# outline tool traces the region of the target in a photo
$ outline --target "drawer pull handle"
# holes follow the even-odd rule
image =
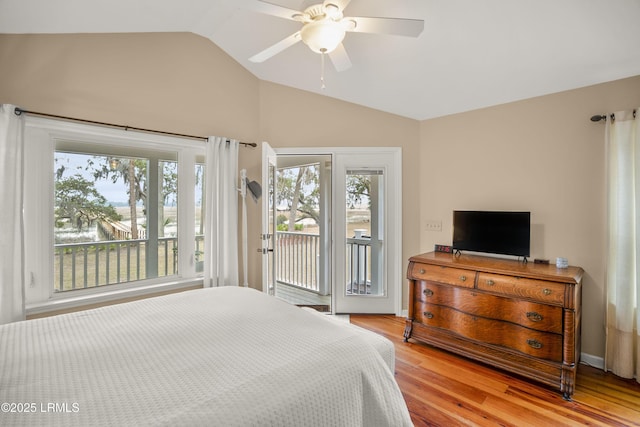
[[[487,281],[487,285],[492,286],[496,283],[492,280],[490,279],[488,280]]]
[[[467,277],[463,275],[461,277],[460,275],[460,280],[463,282],[467,280]]]
[[[528,339],[527,342],[527,344],[531,347],[535,349],[539,349],[543,347],[543,344],[540,342],[534,339]]]
[[[433,314],[430,312],[423,312],[423,314],[427,319],[431,319],[433,318]]]
[[[536,312],[527,312],[526,315],[528,319],[534,322],[539,322],[543,320],[543,316]]]
[[[424,289],[423,292],[424,295],[428,297],[433,296],[433,291],[430,289]]]
[[[543,291],[544,295],[548,296],[549,295],[553,292],[550,289],[546,288],[544,288]]]
[[[420,269],[419,272],[419,274],[425,274],[426,270],[424,269]]]

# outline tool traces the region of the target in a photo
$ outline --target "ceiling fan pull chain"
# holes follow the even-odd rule
[[[325,89],[326,88],[324,80],[324,76],[325,60],[325,51],[324,49],[321,53],[321,75],[320,79],[321,83],[321,89]]]

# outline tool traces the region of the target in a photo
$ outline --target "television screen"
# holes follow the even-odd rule
[[[509,255],[526,257],[530,256],[530,212],[494,211],[453,211],[453,249],[487,253]]]

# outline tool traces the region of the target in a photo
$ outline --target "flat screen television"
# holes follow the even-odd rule
[[[530,256],[530,212],[498,211],[469,211],[455,210],[453,214],[453,242],[452,246],[455,251],[467,251],[517,256],[526,258]]]

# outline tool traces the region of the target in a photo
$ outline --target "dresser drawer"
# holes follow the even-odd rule
[[[444,329],[465,338],[510,349],[542,359],[558,362],[562,362],[562,335],[534,330],[508,322],[480,317],[459,311],[453,308],[425,303],[420,312],[416,309],[415,320],[427,326]]]
[[[406,341],[412,338],[524,376],[556,388],[568,399],[574,393],[577,362],[580,355],[582,278],[585,270],[575,266],[560,270],[553,265],[522,262],[518,260],[474,255],[431,252],[410,257],[408,266],[409,294],[408,316],[403,336]]]
[[[477,287],[479,289],[519,298],[525,298],[538,301],[542,303],[559,305],[563,307],[565,300],[565,284],[540,280],[495,274],[485,273],[479,273]]]
[[[414,313],[423,313],[426,309],[426,303],[450,307],[467,314],[509,322],[540,331],[562,334],[563,330],[563,311],[562,307],[547,305],[529,301],[497,296],[476,290],[453,287],[427,282],[420,282],[416,289],[419,290],[415,298],[416,302],[414,309]]]
[[[475,287],[475,271],[471,270],[462,269],[425,264],[418,263],[414,263],[411,270],[409,279],[420,280],[426,280],[464,287],[471,288]]]

